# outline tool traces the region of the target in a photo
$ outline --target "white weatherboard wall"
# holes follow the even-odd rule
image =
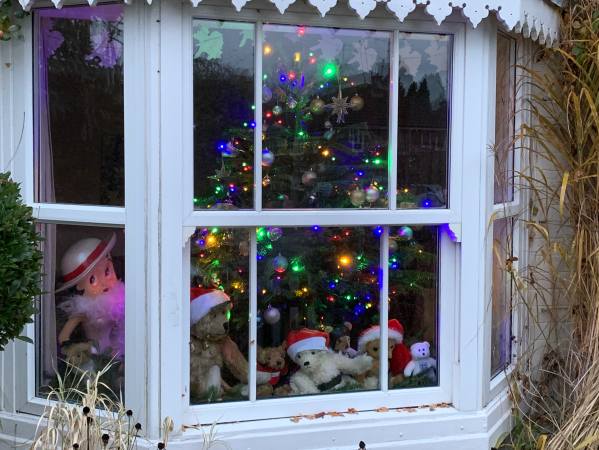
[[[217,424],[216,436],[234,450],[304,449],[309,450],[355,450],[363,440],[369,449],[460,450],[483,450],[495,445],[499,436],[509,428],[511,407],[505,387],[490,396],[489,376],[485,371],[485,273],[483,268],[491,262],[485,258],[488,227],[488,148],[494,136],[494,98],[488,94],[495,86],[495,39],[497,30],[505,25],[492,15],[473,27],[456,10],[446,21],[464,27],[465,35],[460,52],[464,58],[453,62],[461,66],[462,79],[454,80],[453,112],[461,116],[452,126],[452,134],[461,137],[462,148],[452,148],[460,155],[459,168],[464,175],[461,179],[461,217],[455,218],[462,243],[456,243],[455,278],[460,296],[453,306],[454,351],[451,356],[452,388],[450,405],[360,412],[339,417],[305,418],[296,423],[286,418]],[[178,375],[165,361],[185,361],[186,348],[181,334],[168,332],[178,325],[173,313],[185,285],[179,280],[144,275],[160,273],[159,267],[181,265],[181,258],[172,258],[172,249],[182,249],[182,236],[165,232],[179,225],[180,204],[163,203],[160,196],[176,188],[165,181],[164,173],[177,173],[182,167],[182,155],[175,150],[184,144],[175,116],[165,112],[182,114],[180,106],[182,99],[172,94],[171,86],[183,78],[178,61],[181,48],[161,44],[177,42],[182,21],[176,14],[182,4],[155,1],[150,7],[140,0],[127,7],[126,33],[136,38],[127,41],[125,51],[135,55],[136,64],[127,68],[129,77],[140,81],[125,92],[125,102],[134,101],[138,114],[129,116],[126,125],[127,147],[145,148],[145,158],[129,162],[142,168],[143,175],[134,181],[134,192],[146,190],[144,213],[135,219],[145,234],[144,265],[137,274],[147,294],[138,311],[135,333],[128,335],[127,346],[141,349],[135,357],[137,371],[127,371],[128,392],[152,441],[140,441],[139,448],[155,448],[162,417],[173,416],[177,428],[167,448],[186,450],[202,448],[203,435],[210,432],[209,426],[194,427],[205,422],[200,408],[195,416],[189,414],[186,402],[173,393],[172,386],[180,386]],[[0,160],[3,169],[9,168],[19,175],[28,148],[21,146],[22,134],[32,131],[26,127],[25,99],[31,96],[30,76],[22,76],[29,68],[16,57],[24,43],[0,43]],[[30,412],[24,414],[21,401],[29,374],[23,355],[33,350],[30,345],[17,341],[0,354],[0,448],[10,449],[34,436],[38,418]],[[431,1],[427,10],[416,0],[410,18],[428,22],[431,7],[444,3]],[[520,15],[526,5],[545,11],[546,5],[540,1],[517,1]],[[335,395],[322,398],[322,411],[336,411]],[[295,1],[263,3],[272,9],[288,2],[289,13],[297,11]],[[348,2],[353,9],[367,11],[375,2]],[[391,2],[371,14],[378,17],[402,2]],[[473,23],[472,1],[462,11]],[[337,1],[314,1],[308,3],[335,6]],[[460,267],[475,267],[474,271],[460,271]],[[252,6],[238,0],[235,6]],[[521,28],[533,29],[526,20]],[[479,11],[480,20],[489,14]]]

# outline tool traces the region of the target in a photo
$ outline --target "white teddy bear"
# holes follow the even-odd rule
[[[436,371],[437,363],[435,359],[430,356],[430,344],[427,342],[419,342],[411,345],[410,349],[412,356],[412,360],[407,365],[404,370],[404,375],[408,377],[414,376],[425,373],[434,383],[436,380]]]
[[[342,354],[331,351],[328,347],[329,337],[328,333],[304,328],[298,331],[290,331],[287,340],[288,346],[287,351],[290,358],[299,366],[299,370],[291,376],[290,385],[293,393],[297,395],[318,393],[338,389],[355,382],[349,375],[356,375],[364,373],[372,367],[372,358],[367,355],[360,355],[352,359]]]

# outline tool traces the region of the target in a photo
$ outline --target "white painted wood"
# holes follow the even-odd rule
[[[82,225],[91,223],[104,226],[112,226],[123,225],[125,222],[125,208],[120,207],[89,206],[70,204],[32,203],[34,217],[41,222],[70,224],[78,224]]]
[[[390,122],[389,130],[388,161],[388,202],[390,210],[397,210],[397,192],[398,142],[399,90],[394,87],[399,84],[399,45],[400,35],[398,31],[394,31],[392,36],[391,55],[391,63],[390,86],[389,118]]]
[[[257,364],[257,321],[258,315],[257,296],[258,284],[257,280],[258,276],[257,257],[257,247],[256,228],[250,229],[250,254],[249,287],[250,291],[249,299],[250,303],[249,308],[249,347],[248,345],[249,353],[248,357],[249,369],[248,379],[249,387],[249,398],[250,402],[255,402],[257,386],[256,382]]]
[[[380,318],[379,322],[380,328],[380,353],[379,387],[382,392],[387,392],[389,389],[389,378],[388,374],[389,370],[388,351],[388,338],[389,302],[389,234],[390,232],[389,227],[384,227],[384,231],[380,238],[380,271],[381,283],[379,303]]]
[[[254,118],[255,125],[254,132],[254,211],[262,211],[262,180],[263,176],[262,165],[263,137],[263,107],[262,96],[263,76],[262,72],[263,44],[263,33],[262,22],[258,21],[255,25],[254,62],[254,105],[255,103]]]

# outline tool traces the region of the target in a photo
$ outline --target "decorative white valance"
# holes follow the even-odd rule
[[[553,45],[557,42],[559,29],[559,8],[544,0],[374,0],[348,0],[349,5],[363,19],[381,3],[401,22],[420,5],[429,14],[440,24],[456,9],[460,9],[462,13],[471,23],[475,27],[493,11],[499,20],[509,30],[515,31],[544,45]],[[338,0],[308,0],[323,16],[338,3]],[[289,6],[299,0],[270,0],[277,8],[283,14]],[[239,12],[250,0],[230,0]],[[35,0],[19,0],[24,9],[28,9],[34,4]],[[62,6],[64,0],[51,0],[58,9]],[[190,0],[195,7],[203,0]],[[87,0],[90,5],[94,5],[98,0]],[[124,0],[125,3],[130,3],[134,0]],[[150,4],[152,0],[145,0]]]

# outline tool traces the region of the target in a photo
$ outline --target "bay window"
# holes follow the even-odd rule
[[[39,414],[49,387],[78,369],[94,371],[112,361],[105,384],[137,412],[151,438],[157,437],[163,417],[172,416],[191,447],[201,439],[197,426],[218,423],[238,445],[255,425],[277,436],[302,417],[344,418],[341,441],[326,440],[327,448],[347,448],[358,432],[351,424],[373,425],[377,414],[396,408],[401,424],[422,423],[406,445],[429,436],[438,416],[445,418],[453,438],[463,419],[470,437],[480,443],[481,413],[505,385],[498,375],[510,369],[518,320],[512,313],[512,285],[505,267],[516,263],[525,247],[518,215],[525,202],[518,184],[522,153],[514,143],[521,117],[516,113],[515,58],[520,49],[511,35],[497,33],[501,25],[492,18],[473,28],[456,13],[439,25],[420,6],[402,23],[388,13],[406,18],[395,2],[377,2],[372,14],[360,20],[352,11],[367,9],[366,2],[340,2],[324,17],[318,17],[326,2],[237,1],[121,3],[99,1],[96,6],[66,0],[59,10],[35,3],[22,40],[10,44],[17,76],[0,80],[14,92],[14,115],[0,127],[20,149],[7,160],[36,216],[44,253],[43,292],[34,324],[25,331],[36,345],[15,344],[11,358],[26,380],[11,397],[16,413]],[[314,436],[291,430],[305,448],[318,448]],[[379,422],[368,435],[387,443]],[[493,141],[497,150],[491,157],[487,151]]]

